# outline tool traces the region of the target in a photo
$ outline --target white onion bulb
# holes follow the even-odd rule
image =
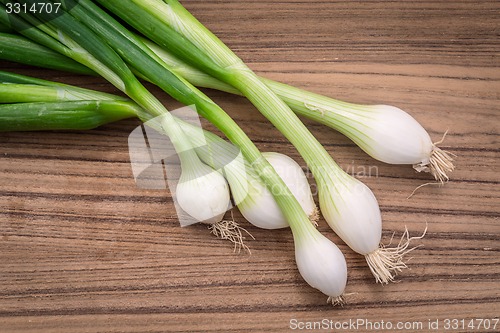
[[[288,227],[289,225],[271,193],[260,180],[257,175],[248,170],[247,175],[247,184],[242,184],[241,174],[233,176],[229,175],[228,179],[236,203],[243,216],[251,223],[258,227],[266,229],[275,229]],[[291,158],[283,154],[272,152],[264,152],[263,155],[266,159],[273,167],[285,183],[312,221],[316,223],[317,215],[317,209],[312,196],[309,183],[301,167]],[[244,191],[237,188],[235,187],[243,187]]]
[[[436,180],[443,182],[449,179],[448,174],[454,170],[453,160],[450,153],[440,149],[435,145],[441,142],[433,143],[427,131],[410,115],[397,107],[386,105],[357,105],[328,99],[324,101],[320,101],[326,104],[315,103],[311,105],[307,105],[309,113],[321,112],[325,117],[314,117],[319,121],[338,130],[347,136],[372,157],[383,162],[393,164],[411,164],[417,172],[430,172]]]
[[[344,300],[343,295],[347,281],[347,265],[343,254],[334,243],[320,233],[316,231],[311,233],[307,232],[301,233],[297,237],[294,232],[295,246],[295,256],[297,265],[300,273],[306,282],[323,293],[328,296],[328,302],[334,304],[343,304]]]
[[[228,208],[230,200],[229,187],[224,177],[219,173],[200,161],[197,165],[191,166],[186,171],[183,167],[182,173],[176,188],[176,199],[180,207],[193,218],[200,222],[209,223],[215,223],[221,221]]]

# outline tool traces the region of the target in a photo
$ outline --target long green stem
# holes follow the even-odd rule
[[[0,132],[11,131],[65,130],[83,130],[92,129],[105,124],[132,117],[137,116],[137,106],[132,102],[102,100],[104,101],[78,101],[56,102],[19,103],[11,104],[0,104]]]
[[[83,74],[91,74],[92,72],[86,67],[66,57],[60,57],[59,54],[52,52],[52,50],[24,38],[7,33],[0,33],[0,44],[2,47],[1,57],[4,59],[29,65],[36,66],[42,66],[57,70],[70,71]]]
[[[0,83],[0,103],[14,103],[37,102],[55,102],[63,100],[67,101],[88,100],[112,100],[108,93],[92,92],[89,96],[85,90],[76,88],[68,89],[63,86],[56,87],[35,85],[31,84],[9,83]],[[120,96],[112,99],[115,100],[119,100]]]
[[[8,26],[4,24],[0,23],[0,32],[3,33],[11,33],[15,31],[13,30]]]

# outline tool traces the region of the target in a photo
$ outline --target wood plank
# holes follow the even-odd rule
[[[499,19],[500,5],[497,1],[241,1],[188,1],[181,1],[197,18],[215,32],[261,75],[339,99],[358,103],[395,105],[409,112],[425,127],[436,142],[449,130],[442,146],[456,155],[456,170],[444,186],[426,185],[408,199],[415,187],[432,180],[408,166],[387,165],[371,159],[345,137],[324,126],[304,121],[344,170],[355,175],[372,188],[380,204],[384,223],[383,243],[399,238],[407,227],[412,236],[419,236],[427,226],[427,233],[410,256],[409,267],[398,276],[398,283],[382,286],[376,285],[362,257],[351,251],[321,220],[318,229],[339,245],[347,260],[349,272],[346,306],[334,308],[326,304],[326,297],[303,282],[295,266],[293,238],[289,230],[264,231],[246,223],[240,213],[234,210],[234,216],[256,239],[247,241],[252,253],[234,253],[231,245],[213,237],[204,225],[180,228],[169,191],[140,189],[135,185],[129,162],[127,136],[140,123],[133,118],[86,132],[71,131],[0,133],[0,332],[285,332],[302,325],[319,325],[315,331],[373,331],[372,324],[406,324],[413,332],[444,331],[454,318],[463,326],[449,327],[448,331],[499,331],[492,320],[499,317],[500,283],[499,127],[500,121]],[[263,151],[280,151],[293,157],[308,171],[295,149],[243,98],[206,89],[206,93],[231,114]],[[113,93],[117,90],[101,79],[0,62],[0,69]],[[147,86],[171,109],[182,106],[154,87]],[[479,319],[490,319],[490,329],[479,325]]]

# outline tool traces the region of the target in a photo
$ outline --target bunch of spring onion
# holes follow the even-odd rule
[[[329,225],[354,251],[364,255],[376,280],[384,284],[393,280],[396,272],[405,266],[402,260],[408,246],[407,242],[400,243],[398,247],[390,249],[380,245],[382,231],[380,211],[376,198],[368,187],[342,170],[283,100],[222,42],[199,22],[176,0],[125,0],[121,1],[97,0],[106,8],[156,43],[187,63],[231,86],[249,99],[264,116],[295,146],[312,172],[318,186],[320,209]],[[374,107],[358,111],[355,122],[363,121],[367,112],[371,114],[368,118],[377,118],[377,114],[389,116],[392,122],[394,115],[400,115],[403,120],[412,118],[394,108],[388,107]],[[428,160],[420,158],[409,163],[429,163],[432,146],[430,140],[426,148],[415,146],[421,157],[428,153]],[[312,101],[302,102],[307,110],[322,113],[327,113]],[[374,142],[378,141],[377,135],[370,133],[369,125],[362,125],[364,131],[373,137]],[[426,134],[419,125],[415,135]],[[365,142],[365,136],[361,136],[358,141],[368,147]],[[356,131],[344,131],[347,135]],[[379,155],[384,159],[386,153]]]
[[[301,106],[304,106],[306,110],[312,111],[308,113],[313,115],[315,111],[319,111],[322,116],[320,119],[327,119],[324,115],[325,111],[329,106],[331,110],[335,110],[337,112],[331,114],[333,118],[337,117],[336,122],[342,124],[342,116],[343,118],[342,112],[338,112],[339,107],[335,104],[343,104],[341,103],[327,98],[302,91],[299,95],[294,93],[294,89],[300,92],[298,89],[274,83],[274,87],[272,86],[273,82],[269,81],[267,84],[280,94],[279,86],[284,88],[285,93],[281,92],[280,97],[287,101],[293,108],[294,106],[295,111],[300,113]],[[378,242],[372,242],[377,236],[371,238],[371,246],[366,247],[370,249],[376,249],[371,252],[375,252],[375,253],[367,255],[367,259],[371,265],[373,271],[378,280],[382,282],[386,282],[392,279],[392,271],[397,270],[404,266],[400,260],[402,256],[405,246],[400,247],[395,250],[392,249],[385,252],[389,252],[389,254],[384,256],[385,253],[381,252],[377,250],[377,246]],[[232,88],[226,84],[220,82],[210,77],[205,74],[199,73],[194,72],[189,79],[196,83],[196,78],[202,81],[198,82],[211,82],[211,87],[215,87],[217,88],[234,92],[234,88]],[[315,107],[311,107],[310,102],[299,102],[294,105],[293,102],[299,100],[296,96],[302,96],[302,95],[306,96],[306,100],[313,100],[317,104],[321,102],[325,104],[330,104],[321,109]],[[353,123],[359,123],[356,119],[356,113],[346,107],[345,115],[346,120],[343,121],[347,124],[349,120]],[[184,70],[183,74],[193,72],[189,67],[184,67],[176,65],[174,71],[180,69],[187,68],[187,70]],[[368,201],[373,201],[372,197],[371,192],[368,191]],[[365,250],[363,251],[357,251],[364,254],[369,252]],[[362,191],[366,191],[365,187],[361,186]],[[350,236],[348,235],[344,235],[344,240]],[[285,92],[289,92],[288,96],[292,96],[287,99],[287,93]],[[351,135],[356,138],[358,136],[353,134]],[[328,221],[332,221],[326,216]],[[375,231],[380,228],[375,227]],[[384,117],[381,117],[381,120],[384,120]],[[412,119],[411,117],[407,116],[407,118]],[[354,122],[352,119],[354,114]],[[374,140],[375,142],[379,142],[378,140]],[[401,111],[401,114],[406,114]],[[379,124],[383,121],[378,121]],[[334,229],[339,229],[334,226]],[[347,210],[353,210],[348,208]],[[346,214],[343,214],[345,218]],[[341,114],[338,116],[334,115]],[[188,77],[190,75],[185,75]],[[414,124],[416,122],[413,120]],[[163,57],[165,59],[164,54]]]
[[[67,56],[100,74],[125,93],[147,112],[153,116],[169,114],[164,108],[139,82],[128,66],[156,84],[172,96],[185,104],[194,104],[198,112],[219,128],[240,150],[268,189],[273,189],[272,194],[293,232],[296,248],[296,260],[301,274],[309,284],[325,293],[334,302],[341,297],[346,282],[345,262],[338,248],[313,227],[307,215],[271,165],[260,153],[240,128],[234,123],[230,117],[206,96],[183,79],[174,73],[138,39],[122,26],[90,1],[63,1],[66,9],[70,3],[71,11],[55,17],[50,17],[50,25],[45,17],[31,13],[0,17],[2,23],[14,29],[30,39]],[[179,154],[193,150],[182,129],[172,117],[166,116],[161,124],[162,130],[168,134]],[[183,172],[185,166],[193,165],[188,172],[196,173],[196,168],[203,168],[198,156],[189,153],[186,162],[181,161]],[[197,191],[195,201],[201,197]],[[197,180],[195,186],[199,186],[201,180]]]

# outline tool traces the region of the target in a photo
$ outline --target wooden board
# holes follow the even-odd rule
[[[322,94],[357,103],[396,105],[413,115],[437,142],[449,130],[442,147],[457,155],[456,170],[445,187],[426,186],[407,199],[415,187],[430,180],[428,175],[415,173],[410,166],[390,166],[371,159],[345,137],[321,125],[304,121],[342,167],[355,173],[369,167],[377,172],[361,179],[372,188],[380,203],[384,222],[383,242],[402,235],[406,226],[415,237],[428,227],[427,236],[414,244],[422,246],[411,253],[410,267],[398,276],[398,283],[385,286],[376,285],[362,257],[352,252],[321,220],[318,229],[339,245],[345,255],[349,271],[346,306],[332,309],[322,294],[309,287],[300,277],[294,262],[293,240],[289,230],[265,231],[247,224],[236,210],[234,216],[256,239],[247,242],[252,254],[234,253],[231,245],[212,236],[205,226],[179,227],[168,191],[138,189],[133,181],[126,138],[140,122],[130,119],[85,132],[72,131],[0,133],[0,332],[283,332],[313,326],[319,331],[385,331],[403,324],[412,331],[487,331],[487,318],[491,332],[499,316],[500,282],[499,128],[500,120],[499,20],[500,6],[497,1],[183,1],[184,5],[261,75]],[[262,150],[285,152],[304,165],[294,148],[244,99],[206,89],[207,93],[235,118]],[[114,93],[114,88],[101,79],[0,62],[0,69]],[[171,110],[181,106],[157,89],[151,88]]]

